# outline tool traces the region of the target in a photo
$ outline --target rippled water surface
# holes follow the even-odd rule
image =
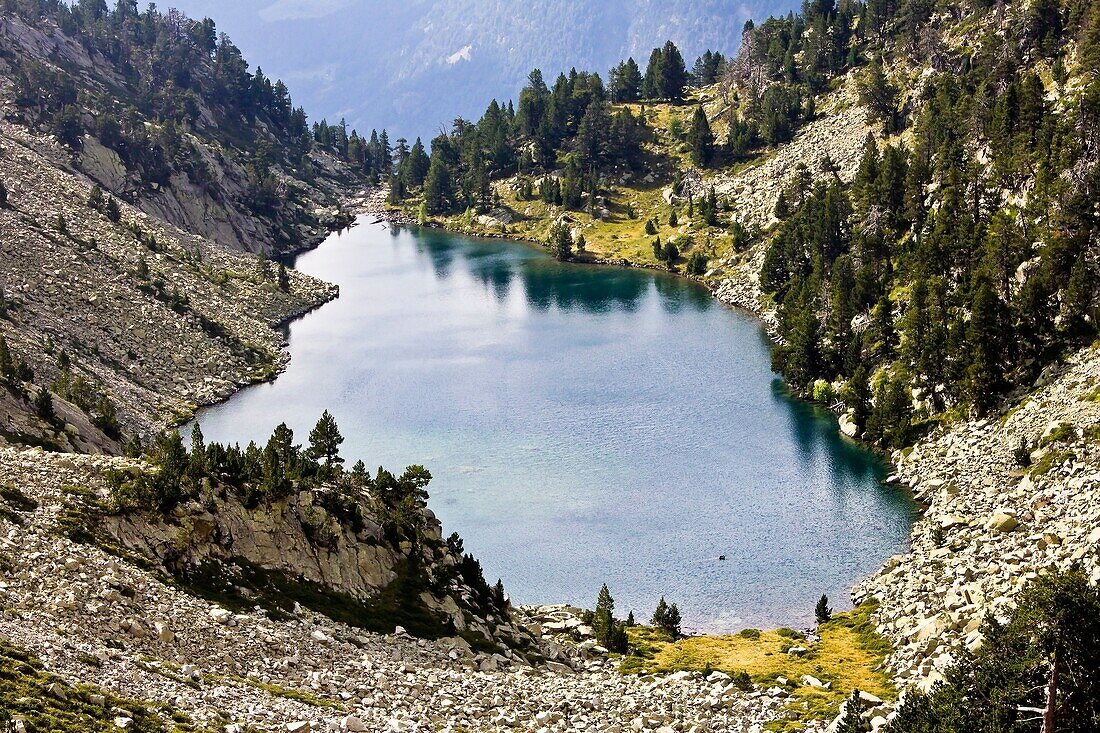
[[[325,407],[334,412],[345,438],[343,456],[394,469],[421,462],[433,472],[431,507],[481,560],[490,583],[500,576],[516,602],[573,602],[592,606],[601,582],[609,584],[619,613],[648,617],[661,594],[679,603],[687,627],[711,631],[807,622],[822,591],[843,608],[850,585],[903,547],[914,511],[908,498],[879,484],[882,468],[871,455],[839,438],[831,416],[788,398],[771,368],[767,338],[755,320],[714,301],[704,289],[655,272],[561,264],[530,246],[362,223],[298,259],[299,269],[340,285],[341,297],[290,326],[291,367],[273,383],[250,388],[199,416],[207,438],[223,441],[265,440],[276,423],[287,420],[301,442]]]

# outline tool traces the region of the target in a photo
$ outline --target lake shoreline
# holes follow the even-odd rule
[[[1100,540],[1100,514],[1092,510],[1093,521],[1034,508],[1035,489],[1056,499],[1049,506],[1064,507],[1079,496],[1088,507],[1100,505],[1100,480],[1082,481],[1089,470],[1100,477],[1100,448],[1089,444],[1088,433],[1081,427],[1071,436],[1072,449],[1053,445],[1037,450],[1031,460],[1046,474],[1015,466],[1011,446],[1041,442],[1056,424],[1084,425],[1100,420],[1100,398],[1080,396],[1080,384],[1100,384],[1100,347],[1084,347],[1035,384],[1036,389],[1006,406],[1002,421],[967,418],[940,427],[907,450],[878,455],[890,473],[883,482],[912,498],[918,510],[905,549],[851,587],[852,602],[880,601],[873,615],[876,632],[890,641],[892,651],[884,662],[899,690],[914,688],[927,690],[944,676],[957,647],[975,648],[981,641],[979,625],[988,612],[1004,616],[1023,580],[1051,567],[1089,560],[1093,582],[1100,582],[1100,564],[1095,546]],[[775,311],[764,306],[758,278],[763,251],[759,244],[741,257],[716,286],[701,282],[718,301],[760,319],[775,344]],[[575,262],[658,270],[699,283],[686,274],[622,260],[611,262],[594,258]],[[491,233],[483,236],[541,245],[526,238]],[[1018,557],[1008,573],[999,568],[998,557]],[[472,233],[432,224],[437,228],[468,236]],[[844,433],[844,438],[868,447]],[[1055,455],[1053,467],[1045,455]]]
[[[748,312],[758,324],[766,327],[768,323],[759,309],[751,307],[752,303],[740,301],[730,296],[727,288],[723,288],[723,284],[712,286],[698,278],[688,276],[682,273],[662,268],[642,265],[625,261],[610,261],[593,258],[579,259],[573,260],[572,264],[594,264],[636,270],[650,270],[656,275],[670,275],[687,284],[706,288],[708,296],[735,311]],[[339,231],[346,231],[364,225],[364,229],[376,229],[376,225],[385,222],[383,228],[390,227],[396,229],[400,227],[421,228],[404,217],[398,217],[384,208],[384,193],[376,188],[351,201],[350,205],[354,207],[358,216],[348,227],[342,227]],[[749,618],[744,622],[732,625],[728,629],[721,631],[707,629],[706,625],[698,627],[704,631],[692,634],[692,638],[701,638],[728,639],[742,627],[752,628],[759,623],[759,619]],[[495,236],[483,238],[489,240],[509,239],[510,243],[521,244],[533,251],[537,249],[540,255],[539,260],[545,255],[545,247],[528,239]],[[782,616],[773,616],[773,623],[764,625],[764,630],[776,626],[781,628],[791,624],[797,628],[804,628],[813,633],[815,628],[807,622],[798,622],[784,621]],[[874,574],[867,573],[861,567],[859,574],[852,577],[845,587],[845,593],[852,593],[853,587],[863,583]],[[821,415],[816,419],[820,420],[821,430],[827,430],[827,420],[832,418],[833,433],[840,432],[835,430],[835,415],[826,416],[817,409],[813,410]],[[811,608],[816,596],[805,595],[805,608]],[[804,405],[808,408],[820,408],[817,404],[804,400],[797,400],[797,403]],[[425,231],[433,229],[443,232],[451,232],[443,226],[423,227]],[[877,460],[878,465],[885,473],[889,473],[889,465]],[[547,595],[547,602],[553,603],[558,597],[556,593]],[[774,345],[774,332],[767,328],[770,343]],[[321,272],[315,277],[330,280],[334,279]],[[472,237],[464,232],[452,232],[460,237]],[[830,587],[830,596],[835,592],[841,596],[837,588]],[[764,346],[763,334],[760,334],[760,346]],[[746,285],[744,292],[752,292],[751,287]],[[886,557],[887,552],[880,555],[876,552],[875,557]],[[862,452],[866,453],[862,444],[854,444],[860,447]],[[302,316],[287,321],[288,323],[299,320]],[[697,295],[701,300],[705,300],[701,292]],[[905,529],[905,535],[910,537],[910,532]],[[778,381],[772,389],[778,390]],[[876,481],[882,483],[880,474]],[[855,552],[852,558],[862,553]],[[719,313],[721,309],[715,309],[715,314]],[[281,376],[284,370],[274,377]],[[337,297],[343,297],[343,292]],[[767,606],[761,606],[765,611]],[[907,547],[902,551],[908,551]]]
[[[572,257],[565,262],[573,264],[653,271],[693,283],[707,290],[714,299],[730,308],[747,313],[759,321],[774,346],[780,343],[776,309],[764,307],[758,276],[763,256],[762,242],[745,252],[741,261],[731,266],[735,274],[713,280],[689,274],[680,270],[623,258],[606,258],[588,254]],[[389,204],[385,189],[379,188],[359,200],[360,213],[374,216],[392,226],[432,229],[468,237],[504,241],[533,246],[546,253],[547,247],[543,241],[514,234],[472,231],[451,227],[434,220],[424,223],[417,222],[405,211]],[[844,431],[839,415],[833,414],[837,419],[837,431],[844,438],[873,453],[883,464],[886,475],[894,475],[894,467],[888,455],[866,442]],[[832,412],[829,408],[790,391],[791,397]],[[790,390],[790,385],[784,380],[785,387]],[[883,482],[896,486],[897,482]]]
[[[646,277],[647,282],[652,282],[655,278],[658,282],[663,281],[663,277],[653,277],[666,274],[675,276],[685,285],[673,289],[685,293],[684,297],[691,298],[691,302],[701,303],[712,302],[711,298],[717,299],[719,303],[736,310],[750,310],[749,315],[754,316],[751,320],[757,323],[751,328],[751,332],[756,334],[749,340],[757,342],[750,345],[758,353],[750,360],[756,364],[755,369],[758,373],[769,372],[768,380],[773,380],[773,375],[767,367],[765,362],[760,359],[768,359],[761,354],[766,354],[770,343],[764,339],[759,327],[761,319],[757,313],[746,307],[742,307],[738,304],[729,302],[718,295],[719,288],[708,287],[693,277],[688,277],[680,273],[673,272],[657,267],[644,267],[629,263],[582,261],[574,261],[575,264],[603,264],[607,266],[613,266],[624,267],[628,270],[647,270],[652,271],[654,275]],[[796,588],[790,596],[793,601],[791,606],[796,606],[796,613],[800,609],[805,609],[805,613],[800,613],[798,617],[770,613],[768,603],[754,604],[740,604],[742,609],[757,609],[761,612],[755,617],[749,612],[745,621],[738,621],[728,626],[703,624],[695,627],[703,630],[701,634],[692,635],[692,638],[706,638],[725,639],[729,641],[733,639],[738,630],[743,627],[755,627],[763,622],[763,628],[770,628],[774,626],[782,627],[788,625],[805,628],[813,633],[812,619],[808,620],[804,617],[810,610],[817,595],[807,592],[805,588]],[[369,206],[372,196],[367,196],[356,204],[360,209],[360,217],[353,223],[352,227],[343,229],[346,231],[361,226],[365,231],[360,235],[382,239],[373,239],[361,240],[354,237],[348,241],[344,242],[343,247],[361,247],[363,241],[369,242],[380,241],[388,241],[388,233],[382,233],[387,228],[397,229],[408,225],[408,221],[401,221],[395,222],[384,216],[378,216],[384,213],[373,209]],[[530,248],[531,254],[517,255],[520,260],[531,259],[540,261],[547,260],[547,265],[552,270],[561,268],[557,265],[551,265],[552,260],[548,259],[543,247],[537,247],[538,243],[527,240],[514,240],[500,244],[483,243],[482,247],[491,248],[502,253],[503,258],[510,260],[514,259],[512,255],[504,254],[507,250],[507,245],[513,242],[521,244],[526,248]],[[815,578],[820,577],[826,584],[829,595],[836,594],[837,600],[842,600],[845,593],[849,593],[852,585],[867,577],[866,568],[861,566],[848,576],[837,578],[839,582],[827,584],[826,575],[817,575],[816,569],[810,572]],[[707,306],[713,315],[712,324],[729,320],[743,322],[742,330],[734,343],[741,343],[741,339],[748,338],[750,319],[742,317],[736,319],[730,318],[730,314],[722,308]],[[310,269],[309,263],[303,262],[304,268],[307,272],[315,272],[315,277],[334,282],[341,282],[347,285],[352,281],[341,281],[339,273],[345,271],[332,269],[319,271]],[[829,416],[824,415],[819,409],[812,409],[817,415],[814,419],[817,424],[815,431],[820,431],[820,436],[829,433],[836,433],[835,428],[831,430],[831,423],[829,423]],[[355,250],[342,250],[337,237],[332,237],[333,243],[338,253],[344,251],[343,259],[337,258],[333,262],[358,262],[365,254],[354,254]],[[797,409],[790,414],[801,420],[806,418],[802,416],[810,415],[809,410],[814,404],[803,401],[789,401],[790,406],[797,404],[805,406]],[[428,242],[432,241],[429,229],[435,229],[443,232],[448,230],[437,227],[423,228],[423,234],[418,234],[414,231],[401,234],[402,238],[415,237],[427,237]],[[586,278],[591,278],[597,283],[603,283],[603,275],[582,275],[580,269],[576,269],[570,277],[581,277],[582,282]],[[892,551],[898,551],[885,547],[881,554],[867,546],[867,554],[863,557],[886,557]],[[547,601],[552,602],[558,598],[570,598],[570,594],[559,597],[558,592],[554,590],[554,583],[549,583],[548,587],[550,591],[546,596]],[[757,584],[748,584],[761,582],[757,577],[749,576],[747,580],[741,583],[744,588],[758,588]],[[872,483],[868,483],[862,490],[869,501],[875,487]],[[642,275],[628,275],[624,273],[619,275],[607,275],[607,277],[619,277],[631,282]],[[877,534],[883,537],[889,536],[884,532],[875,533],[871,532],[865,533],[861,528],[855,535],[870,537]],[[772,381],[771,393],[777,398],[781,393],[778,381]],[[876,461],[876,478],[869,481],[880,482],[881,475],[878,471],[884,468],[881,462]],[[860,550],[856,550],[854,554],[850,549],[845,549],[843,553],[849,553],[844,557],[857,558],[862,554]],[[902,529],[899,537],[909,535],[909,522],[906,518],[906,523]],[[589,582],[585,577],[582,582],[575,582],[573,586],[587,588]],[[388,225],[381,227],[377,226],[379,222],[372,217],[379,219],[387,219]],[[340,295],[348,295],[352,300],[352,307],[355,307],[356,298],[352,296],[352,292],[350,288],[348,293]],[[469,234],[461,232],[455,232],[460,239],[469,238]],[[715,337],[719,332],[709,328],[704,332]],[[788,402],[788,393],[783,390],[782,395],[782,402]],[[302,362],[308,372],[312,371],[311,366],[305,365],[310,363],[307,356],[307,362]],[[707,291],[706,297],[696,286],[706,287]],[[307,346],[308,341],[302,341],[305,348],[304,355],[310,352]],[[785,557],[781,549],[774,554],[775,557]],[[648,599],[648,595],[651,589],[647,588],[641,593]],[[373,200],[377,201],[381,194],[374,192]],[[861,501],[859,493],[852,493],[857,501]],[[478,244],[473,243],[462,246],[476,248]],[[241,413],[233,415],[233,419],[242,419]],[[346,253],[352,252],[350,260],[346,259]],[[377,292],[369,288],[364,292],[368,293]],[[752,392],[758,392],[757,386],[753,385]],[[727,588],[735,588],[738,581],[731,580],[735,585]],[[507,239],[502,237],[484,238],[487,239]],[[736,604],[732,605],[725,608],[739,608]],[[901,544],[892,544],[891,547],[901,547]],[[772,622],[762,621],[769,616]],[[638,606],[636,602],[633,607],[637,613]],[[322,255],[321,262],[329,260]],[[355,313],[365,313],[365,311],[356,310]],[[564,270],[568,272],[571,268],[566,266]],[[298,374],[299,378],[303,370],[299,369]],[[867,455],[867,450],[858,451]],[[571,596],[575,599],[576,595],[574,591]],[[686,294],[690,292],[694,292],[693,296]],[[457,243],[454,247],[461,249]],[[206,432],[208,426],[204,425],[204,429]],[[837,588],[843,584],[844,589]],[[373,253],[379,249],[371,249]],[[386,248],[381,248],[381,251],[386,251]],[[295,378],[289,381],[295,383]],[[249,424],[246,419],[243,424]],[[356,288],[357,292],[363,288]],[[831,445],[835,440],[831,438]],[[454,525],[453,520],[448,523]],[[531,586],[531,588],[538,588],[538,586]],[[628,606],[624,606],[624,613]],[[837,482],[836,486],[843,485]],[[370,234],[372,230],[377,233]],[[820,593],[822,591],[818,590],[814,592]],[[360,432],[353,429],[354,433]],[[335,316],[339,317],[339,312]],[[415,225],[411,227],[416,229]],[[671,287],[672,281],[669,281]],[[346,309],[347,305],[341,311]],[[799,582],[795,580],[791,582]],[[295,426],[296,431],[298,426]]]

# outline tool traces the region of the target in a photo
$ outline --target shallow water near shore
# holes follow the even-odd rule
[[[594,604],[600,584],[606,581],[616,601],[616,614],[648,619],[661,594],[680,605],[687,629],[710,632],[811,623],[816,599],[826,592],[837,608],[847,607],[850,586],[904,547],[915,512],[909,497],[880,483],[883,467],[873,455],[840,437],[833,416],[790,398],[770,366],[770,343],[756,319],[721,305],[698,285],[652,271],[557,263],[535,247],[510,242],[477,240],[435,230],[399,229],[363,222],[297,259],[297,268],[341,286],[341,298],[289,325],[291,365],[275,382],[251,387],[198,416],[206,438],[223,442],[264,441],[278,422],[287,421],[300,443],[326,407],[335,415],[344,436],[343,457],[395,470],[422,463],[433,473],[430,507],[482,562],[489,583],[502,578],[514,602]]]

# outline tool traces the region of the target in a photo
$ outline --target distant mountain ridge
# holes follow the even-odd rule
[[[384,128],[407,137],[432,135],[458,115],[474,119],[484,111],[484,100],[513,98],[530,69],[539,66],[550,79],[573,66],[605,74],[608,68],[631,54],[643,65],[652,48],[671,38],[691,61],[708,48],[735,53],[745,20],[790,11],[796,4],[790,1],[666,0],[535,0],[523,4],[502,0],[405,1],[389,0],[241,0],[230,7],[215,0],[178,0],[173,4],[193,16],[212,15],[241,48],[269,74],[287,80],[295,96],[315,115],[328,115],[330,123],[342,116],[359,129]]]

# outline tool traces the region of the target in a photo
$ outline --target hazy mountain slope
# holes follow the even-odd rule
[[[573,66],[603,72],[631,53],[643,66],[652,47],[672,37],[690,61],[708,48],[730,52],[737,50],[744,21],[790,10],[798,4],[789,0],[753,0],[741,4],[724,0],[605,0],[512,2],[505,0],[444,2],[380,0],[243,0],[229,5],[213,0],[180,0],[174,4],[194,16],[211,15],[266,72],[284,78],[313,114],[346,119],[358,128],[387,127],[395,134],[429,136],[457,116],[478,117],[490,98],[512,98],[531,68],[541,67],[549,78]]]

